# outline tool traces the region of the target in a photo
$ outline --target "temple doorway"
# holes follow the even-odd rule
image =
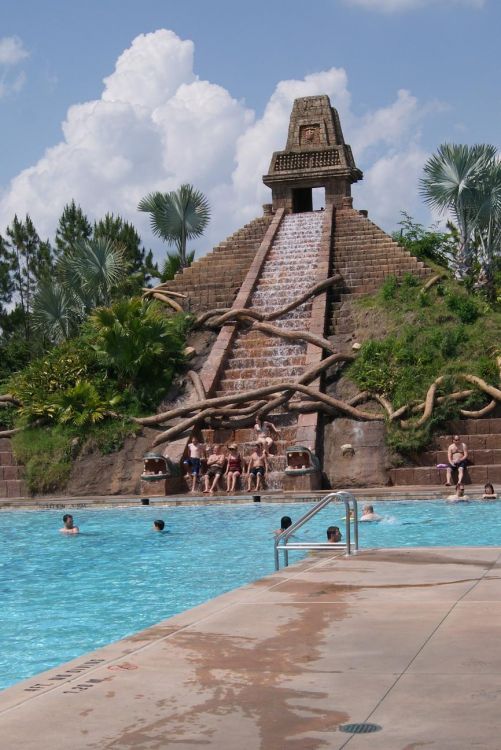
[[[293,196],[293,213],[311,212],[313,208],[312,188],[297,188],[292,190]]]

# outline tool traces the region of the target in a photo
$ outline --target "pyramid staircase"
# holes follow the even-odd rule
[[[284,216],[263,266],[252,295],[249,306],[263,312],[272,312],[294,300],[312,285],[320,256],[324,214],[320,212],[306,212]],[[252,331],[240,331],[237,336],[217,386],[216,395],[227,395],[265,386],[282,383],[290,379],[296,380],[307,368],[306,343],[289,341]],[[281,489],[284,483],[285,448],[296,441],[298,416],[281,408],[267,416],[282,434],[274,446],[275,453],[270,457],[270,471],[267,477],[268,489]],[[252,453],[255,440],[254,430],[250,429],[238,429],[231,433],[227,430],[216,430],[212,440],[216,443],[223,443],[231,439],[236,441],[245,460]],[[312,305],[311,300],[273,322],[276,326],[291,330],[308,329]]]
[[[446,469],[436,469],[437,465],[447,463],[447,449],[451,442],[451,436],[457,434],[461,436],[468,449],[468,465],[465,470],[463,484],[478,484],[483,485],[489,482],[496,486],[501,484],[501,417],[457,420],[449,425],[450,431],[448,435],[437,436],[430,448],[420,453],[417,457],[415,466],[409,466],[390,470],[390,477],[394,485],[439,485],[445,483]],[[452,476],[453,482],[457,481],[455,472]]]
[[[9,438],[0,438],[0,498],[17,498],[26,496],[26,488],[23,479],[23,467],[18,465],[12,451],[11,442]]]
[[[333,295],[331,310],[329,330],[331,340],[341,351],[345,351],[351,347],[351,342],[346,341],[347,335],[353,333],[355,329],[352,313],[352,304],[355,299],[376,291],[389,276],[401,278],[407,274],[411,274],[425,280],[432,275],[432,271],[396,242],[369,219],[364,212],[360,212],[350,207],[344,207],[336,211],[333,241],[333,271],[341,275],[344,285],[337,288]]]
[[[191,312],[200,313],[212,308],[231,307],[272,219],[272,215],[266,215],[250,222],[219,244],[209,253],[178,274],[168,285],[168,289],[188,295],[189,301],[188,307]]]

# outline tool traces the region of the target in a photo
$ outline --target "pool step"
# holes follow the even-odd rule
[[[408,467],[393,469],[390,470],[390,475],[393,485],[399,486],[412,485],[426,485],[424,486],[445,484],[446,476],[446,470],[427,466],[421,466],[417,467]],[[501,484],[501,465],[471,465],[466,468],[463,481],[465,485],[474,484],[484,485],[489,482],[495,486]]]

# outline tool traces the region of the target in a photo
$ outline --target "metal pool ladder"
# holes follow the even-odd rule
[[[322,550],[345,549],[347,555],[355,554],[359,550],[358,527],[358,503],[356,499],[351,493],[344,491],[338,491],[327,495],[297,521],[276,537],[274,544],[275,568],[278,572],[280,567],[279,552],[283,550],[284,566],[288,566],[288,550]],[[336,543],[326,542],[289,542],[289,538],[301,527],[320,511],[332,502],[344,501],[346,518],[345,527],[345,541]],[[351,541],[351,523],[353,523],[353,545]],[[350,523],[351,511],[353,511],[353,519]]]

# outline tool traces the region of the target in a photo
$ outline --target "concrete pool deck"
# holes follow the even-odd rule
[[[363,551],[353,558],[325,552],[169,619],[153,627],[14,686],[0,694],[0,735],[3,747],[24,750],[129,750],[192,749],[205,747],[236,750],[328,749],[415,750],[428,747],[442,750],[499,749],[498,719],[501,712],[501,649],[498,644],[501,621],[501,548],[436,548]],[[373,734],[346,734],[339,729],[342,724],[371,721],[381,727]]]

